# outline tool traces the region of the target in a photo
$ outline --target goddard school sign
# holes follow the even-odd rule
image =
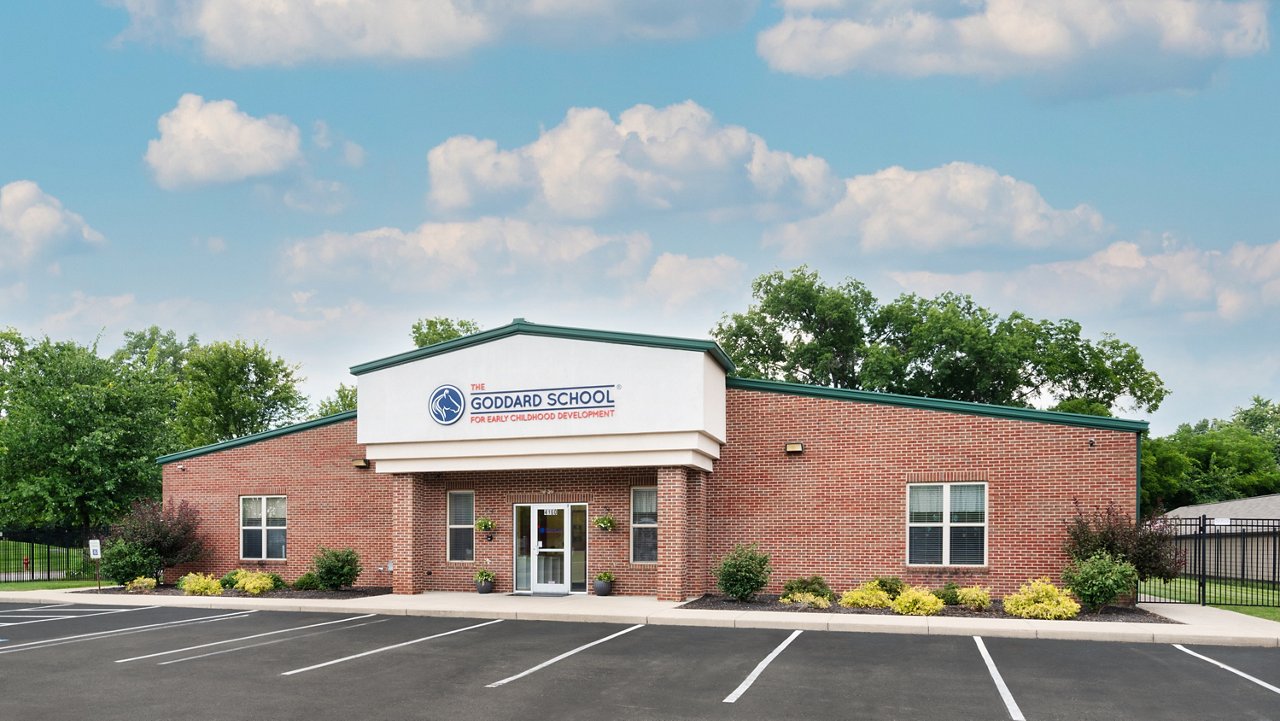
[[[607,418],[613,417],[616,411],[616,394],[621,388],[621,384],[610,384],[502,390],[489,390],[484,383],[469,383],[467,393],[451,383],[439,386],[431,392],[428,407],[432,420],[443,426],[453,425],[468,415],[470,424],[551,422]]]

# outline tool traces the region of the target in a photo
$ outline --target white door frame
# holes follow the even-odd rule
[[[541,593],[566,594],[570,593],[570,570],[572,541],[571,504],[563,503],[554,504],[530,504],[531,524],[530,593]],[[539,534],[539,511],[557,510],[563,524],[563,546],[558,549],[540,549]],[[560,556],[560,583],[538,583],[539,555]]]

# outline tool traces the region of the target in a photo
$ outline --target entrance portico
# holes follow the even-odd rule
[[[392,528],[395,590],[402,593],[465,588],[473,572],[482,568],[496,573],[498,592],[538,594],[587,593],[596,572],[617,573],[620,592],[654,594],[669,600],[700,592],[704,565],[702,475],[711,471],[725,437],[725,373],[733,367],[714,343],[533,325],[519,320],[503,328],[352,368],[359,383],[359,440],[379,474],[388,474],[394,487]],[[466,528],[480,517],[495,521],[495,530],[467,535]],[[598,529],[592,522],[606,515],[614,519],[614,530]]]

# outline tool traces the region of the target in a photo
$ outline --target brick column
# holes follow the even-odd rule
[[[395,568],[392,576],[394,594],[416,594],[426,590],[425,527],[427,523],[420,510],[425,498],[425,481],[413,475],[395,475],[391,480],[393,490],[391,536]]]
[[[687,595],[686,578],[686,565],[688,557],[687,471],[682,467],[661,467],[657,469],[658,487],[658,561],[657,596],[659,600],[685,600]]]
[[[706,473],[690,469],[687,475],[686,553],[685,592],[688,597],[697,597],[707,592],[707,540],[706,517]]]

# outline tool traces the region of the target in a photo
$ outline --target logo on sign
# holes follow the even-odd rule
[[[441,385],[432,392],[429,403],[430,413],[434,421],[442,425],[451,425],[457,422],[463,414],[465,406],[465,401],[462,391],[453,385]]]

